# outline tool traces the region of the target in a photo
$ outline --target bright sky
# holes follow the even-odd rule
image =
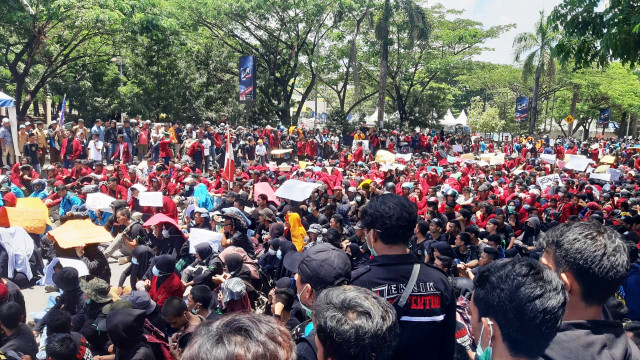
[[[522,32],[533,32],[535,25],[539,18],[539,13],[542,9],[548,15],[562,0],[455,0],[451,1],[441,2],[448,8],[465,10],[463,17],[481,22],[486,27],[498,25],[516,24],[516,28],[503,34],[500,38],[494,39],[486,42],[484,46],[495,49],[494,51],[487,51],[476,57],[476,60],[505,64],[513,64],[513,51],[512,47],[513,41],[516,35]]]

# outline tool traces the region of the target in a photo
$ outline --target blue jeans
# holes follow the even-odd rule
[[[65,157],[65,159],[63,159],[63,168],[68,169],[72,168],[74,166],[74,162]]]

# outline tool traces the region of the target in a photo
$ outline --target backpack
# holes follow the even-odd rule
[[[158,329],[147,319],[145,319],[144,324],[144,329],[146,333],[143,335],[147,344],[149,345],[154,353],[155,358],[158,360],[175,360],[171,354],[170,349],[168,344],[165,340],[164,334]]]

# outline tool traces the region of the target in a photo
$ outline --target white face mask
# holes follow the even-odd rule
[[[268,250],[268,254],[271,255],[276,255],[277,251],[272,248],[269,248]]]

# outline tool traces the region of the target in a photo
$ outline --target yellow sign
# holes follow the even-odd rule
[[[564,120],[569,124],[570,124],[575,120],[573,116],[572,115],[568,115]]]

